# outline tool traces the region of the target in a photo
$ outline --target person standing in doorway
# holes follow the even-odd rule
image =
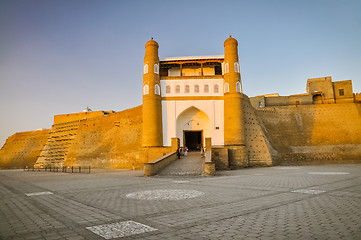
[[[188,153],[188,149],[185,145],[184,147],[184,156],[187,157]]]
[[[177,158],[180,159],[180,149],[178,147],[176,154],[177,154]]]

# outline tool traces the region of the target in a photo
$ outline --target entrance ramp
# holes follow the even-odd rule
[[[179,175],[177,176],[186,175],[202,175],[204,171],[204,158],[201,158],[200,151],[196,151],[194,152],[188,152],[188,156],[181,156],[181,158],[176,160],[163,169],[157,174],[159,175]]]

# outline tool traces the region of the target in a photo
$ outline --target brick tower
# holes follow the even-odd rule
[[[238,41],[230,36],[224,43],[225,52],[224,57],[224,67],[223,65],[224,73],[224,145],[228,148],[229,162],[231,167],[234,168],[244,167],[248,165],[247,149],[245,143],[245,135],[242,104],[243,98],[241,86],[241,80],[239,63],[238,58]]]
[[[158,51],[159,46],[157,42],[152,39],[147,42],[145,46],[144,68],[143,75],[143,136],[142,143],[143,147],[156,147],[163,146],[162,131],[162,110],[160,90],[159,62]]]

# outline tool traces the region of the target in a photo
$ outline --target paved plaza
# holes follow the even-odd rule
[[[50,240],[63,239],[73,240],[88,239],[255,239],[361,239],[361,164],[355,165],[341,165],[253,168],[239,170],[218,172],[215,177],[193,176],[178,176],[167,175],[145,178],[142,171],[120,170],[95,170],[89,174],[79,174],[9,170],[0,170],[0,239],[46,239]]]

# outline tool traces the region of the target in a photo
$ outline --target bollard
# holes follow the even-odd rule
[[[211,162],[205,162],[205,165],[204,172],[206,176],[213,176],[215,173],[215,163]]]

